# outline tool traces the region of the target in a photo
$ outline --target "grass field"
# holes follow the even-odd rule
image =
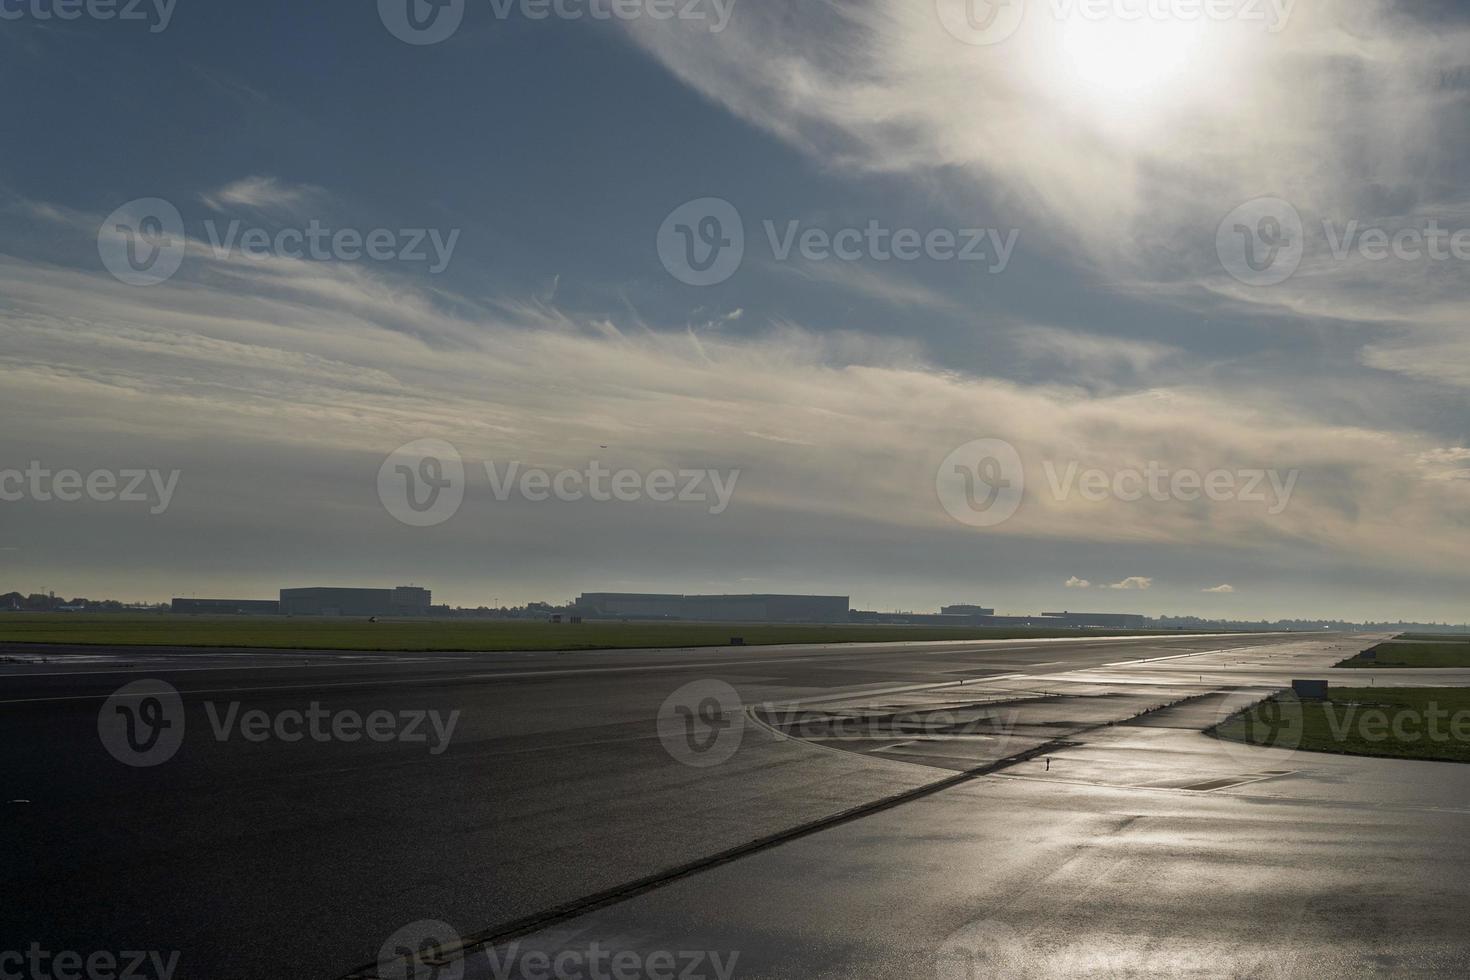
[[[97,645],[227,647],[421,652],[681,648],[725,645],[737,635],[751,645],[1113,636],[1136,634],[1121,631],[835,625],[759,625],[679,623],[612,623],[558,624],[516,621],[433,620],[369,622],[360,618],[202,617],[161,614],[148,615],[28,614],[0,614],[0,642]]]
[[[1470,633],[1404,633],[1398,635],[1395,639],[1459,642],[1470,642]]]
[[[1336,665],[1345,668],[1443,668],[1470,667],[1470,640],[1441,642],[1405,642],[1387,641],[1369,649],[1377,655],[1371,659],[1361,653]]]
[[[1327,702],[1299,701],[1289,694],[1272,697],[1227,720],[1211,732],[1218,737],[1260,745],[1331,753],[1439,761],[1470,762],[1470,688],[1344,688],[1331,690]]]

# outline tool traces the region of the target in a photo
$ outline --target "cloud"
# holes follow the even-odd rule
[[[1460,447],[1449,447],[1435,449],[1421,454],[1417,457],[1422,464],[1450,464],[1462,462],[1470,462],[1470,448]]]
[[[1029,362],[1043,362],[1053,367],[1088,376],[1104,373],[1123,373],[1135,376],[1158,368],[1183,353],[1179,349],[1155,342],[1129,340],[1084,333],[1052,327],[1033,325],[1009,330],[1007,338],[1011,346]]]
[[[1424,479],[1436,481],[1461,481],[1470,480],[1470,448],[1460,447],[1437,448],[1421,454],[1417,457]]]
[[[751,5],[718,36],[676,20],[637,19],[624,25],[632,39],[683,81],[735,115],[789,143],[829,170],[856,176],[904,176],[964,214],[983,208],[1024,229],[1025,247],[1071,268],[1073,281],[1099,280],[1117,294],[1165,304],[1191,318],[1271,316],[1302,325],[1335,326],[1366,368],[1470,388],[1470,340],[1463,333],[1470,306],[1462,291],[1466,262],[1375,261],[1360,254],[1334,255],[1326,224],[1339,232],[1353,222],[1395,233],[1437,218],[1448,228],[1464,227],[1470,206],[1452,190],[1463,186],[1470,147],[1470,87],[1445,81],[1466,78],[1470,35],[1463,23],[1386,0],[1327,0],[1290,6],[1282,24],[1238,19],[1179,26],[1177,73],[1124,97],[1078,74],[1077,42],[1089,43],[1077,18],[1028,16],[1011,39],[984,47],[961,43],[943,28],[932,0],[852,0],[841,4]],[[1215,233],[1235,207],[1265,195],[1286,199],[1301,213],[1307,238],[1302,265],[1292,280],[1269,288],[1244,285],[1225,271]],[[1104,356],[1141,371],[1168,354],[1160,349],[1115,347]],[[1025,342],[1040,357],[1068,349],[1042,334]],[[902,286],[871,282],[870,292],[902,301]],[[1136,61],[1167,63],[1161,51],[1133,55]],[[916,295],[913,301],[941,309],[945,298]]]
[[[243,207],[266,212],[292,212],[306,205],[318,204],[327,196],[322,189],[308,185],[290,185],[270,176],[248,176],[210,192],[199,195],[205,204],[216,211],[224,211],[232,207]]]
[[[1098,394],[1067,384],[1024,385],[938,366],[912,341],[845,331],[814,333],[797,322],[744,318],[741,331],[658,329],[624,315],[580,316],[542,301],[476,301],[357,264],[222,256],[193,241],[182,273],[150,290],[124,286],[104,274],[0,256],[0,368],[5,374],[0,410],[30,420],[27,434],[42,443],[69,444],[83,428],[96,443],[139,438],[184,455],[269,446],[285,455],[305,451],[352,474],[400,444],[428,435],[449,439],[471,460],[518,459],[537,466],[586,465],[588,446],[616,445],[627,467],[713,466],[742,469],[740,506],[769,520],[844,522],[868,535],[967,534],[936,502],[935,472],[950,450],[989,436],[1018,446],[1030,480],[1016,516],[985,533],[1004,540],[1087,542],[1195,551],[1203,547],[1265,563],[1302,554],[1369,559],[1379,568],[1440,569],[1464,577],[1466,480],[1426,479],[1426,462],[1454,461],[1443,440],[1409,429],[1347,426],[1292,405],[1292,392],[1243,391],[1227,381],[1175,380],[1162,370],[1146,388]],[[1044,463],[1114,471],[1161,462],[1171,470],[1300,469],[1290,507],[1278,515],[1248,501],[1091,499],[1045,493]],[[750,531],[732,520],[708,533],[745,541]],[[1108,588],[1143,589],[1153,580],[1135,576]],[[97,218],[75,222],[95,235]]]
[[[1073,576],[1066,581],[1065,587],[1071,589],[1086,589],[1090,588],[1092,583],[1090,581]]]
[[[1233,594],[1237,591],[1232,585],[1226,584],[1210,588],[1200,590],[1204,593],[1217,594]]]
[[[1118,582],[1105,587],[1113,590],[1138,590],[1142,591],[1151,589],[1154,582],[1153,578],[1140,576],[1132,576]]]

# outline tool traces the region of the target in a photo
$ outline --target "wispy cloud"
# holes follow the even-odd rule
[[[438,289],[429,292],[360,266],[286,259],[211,258],[203,248],[204,272],[146,290],[125,286],[101,274],[0,257],[0,366],[6,377],[0,409],[29,417],[34,438],[65,442],[76,418],[85,418],[94,439],[144,438],[180,445],[279,447],[282,452],[308,451],[353,473],[399,444],[428,434],[452,440],[470,457],[576,464],[590,445],[615,444],[628,465],[677,466],[684,460],[742,468],[741,505],[746,515],[850,522],[867,532],[965,534],[935,501],[935,473],[949,450],[982,437],[1004,438],[1018,447],[1034,481],[1017,516],[991,533],[1014,539],[1115,542],[1253,556],[1260,561],[1301,551],[1371,558],[1380,567],[1463,569],[1465,481],[1424,479],[1425,460],[1453,466],[1457,451],[1415,430],[1348,427],[1282,407],[1287,395],[1255,394],[1246,402],[1231,384],[1158,384],[1147,389],[1092,395],[1072,385],[1030,385],[942,369],[912,343],[857,333],[814,334],[793,323],[746,324],[738,338],[716,330],[693,336],[676,324],[660,331],[613,317],[582,318],[543,302],[480,304]],[[1059,498],[1044,492],[1044,462],[1114,469],[1161,461],[1172,469],[1292,468],[1302,474],[1289,508],[1278,515],[1240,501]],[[708,533],[741,539],[750,532],[738,515]],[[1142,591],[1154,580],[1135,575],[1106,587]]]
[[[205,204],[216,211],[225,211],[233,207],[243,207],[265,212],[294,212],[304,207],[320,204],[326,197],[326,191],[309,185],[290,185],[270,176],[248,176],[200,196]]]

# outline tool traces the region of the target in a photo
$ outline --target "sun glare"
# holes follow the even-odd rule
[[[1088,91],[1111,100],[1135,104],[1146,104],[1165,100],[1169,94],[1166,87],[1178,84],[1190,67],[1200,40],[1199,24],[1142,19],[1134,21],[1074,19],[1064,26],[1060,36],[1061,56],[1078,83]]]

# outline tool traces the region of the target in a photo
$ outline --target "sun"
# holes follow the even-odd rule
[[[1061,59],[1082,91],[1110,101],[1139,105],[1169,101],[1170,87],[1186,79],[1197,54],[1200,41],[1200,24],[1143,18],[1135,20],[1073,18],[1063,25],[1059,38]]]

